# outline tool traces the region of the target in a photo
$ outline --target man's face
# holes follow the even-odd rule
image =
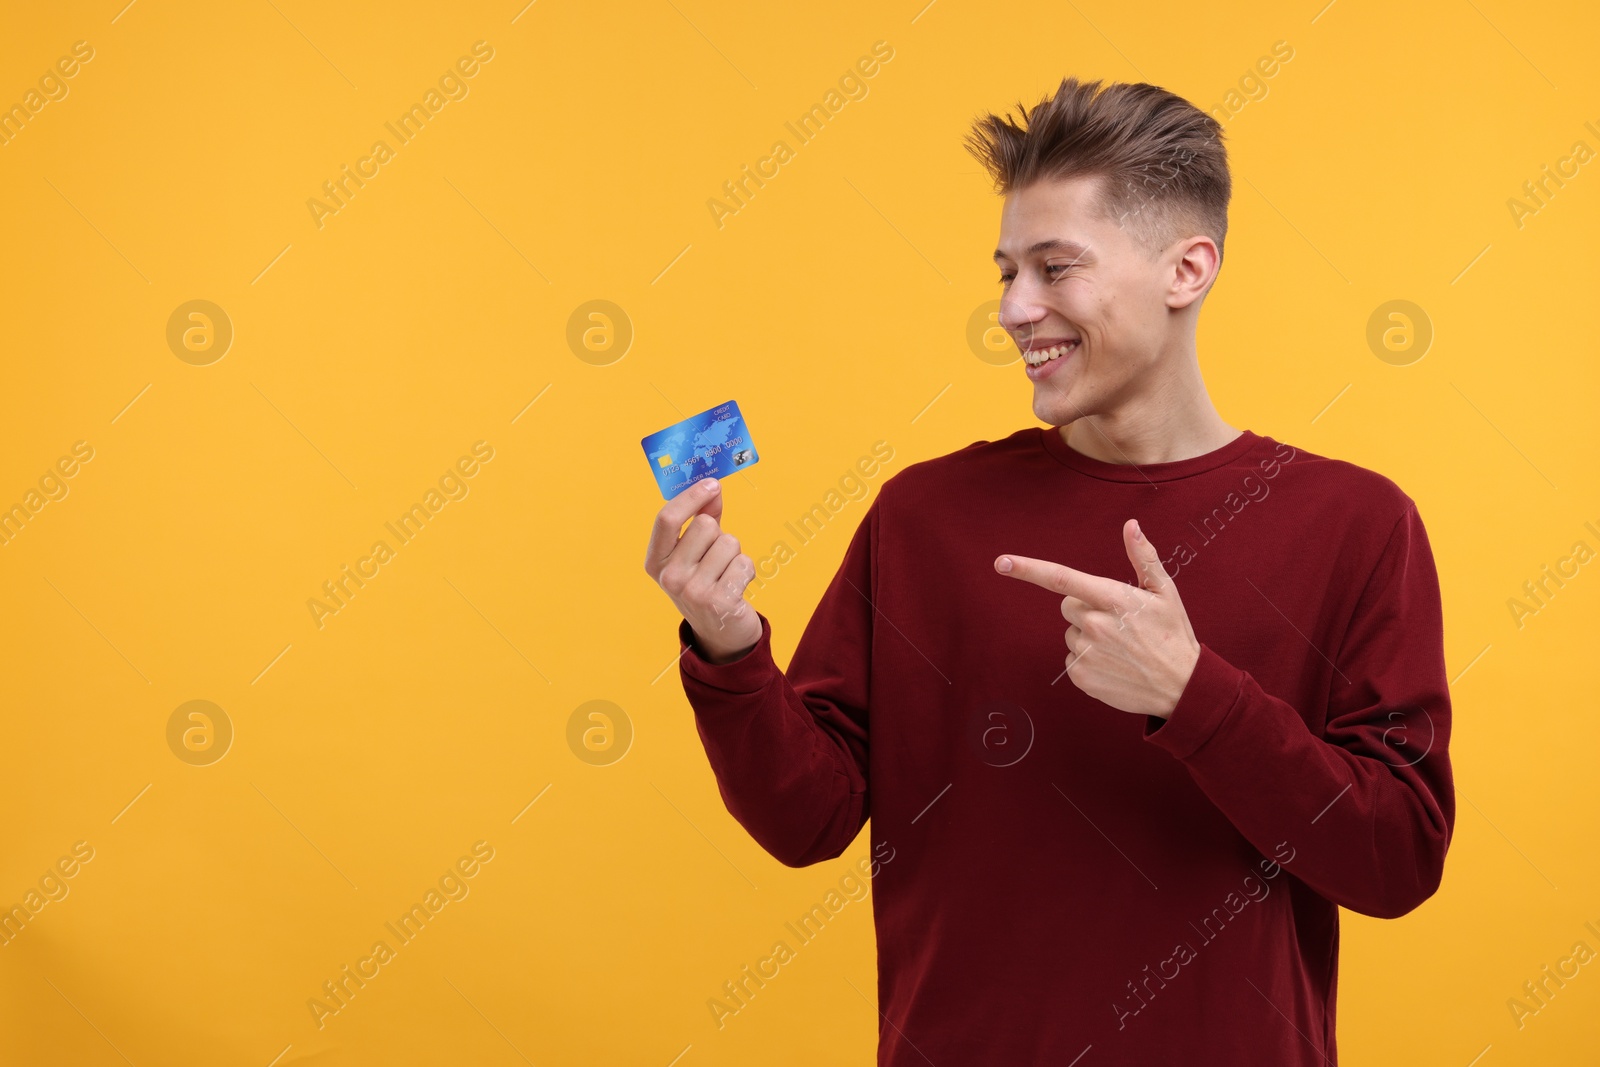
[[[1091,209],[1092,197],[1103,178],[1091,176],[1038,182],[1005,197],[996,262],[1002,282],[1000,321],[1023,353],[1027,376],[1034,382],[1033,412],[1044,423],[1060,426],[1084,416],[1109,412],[1123,405],[1141,385],[1155,385],[1150,370],[1160,364],[1172,325],[1166,297],[1174,274],[1166,252],[1151,260],[1134,241],[1130,219],[1102,218]],[[1034,368],[1026,362],[1062,342],[1071,343],[1064,353]]]

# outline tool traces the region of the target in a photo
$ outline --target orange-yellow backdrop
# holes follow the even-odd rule
[[[1600,136],[1594,9],[1584,4],[1115,4],[820,3],[778,10],[717,0],[421,4],[108,0],[10,10],[0,51],[0,182],[6,204],[0,507],[17,506],[0,550],[0,595],[6,604],[0,906],[20,905],[0,952],[0,1020],[7,1064],[869,1064],[876,1032],[871,907],[853,902],[748,1005],[718,1026],[707,1003],[868,852],[865,835],[837,860],[791,871],[764,854],[723,810],[674,668],[676,615],[641,567],[657,496],[639,437],[726,399],[739,399],[764,458],[728,485],[726,523],[759,556],[879,440],[894,450],[884,472],[1034,423],[1022,369],[983,345],[999,204],[960,140],[976,113],[1035,101],[1065,74],[1161,83],[1224,119],[1236,180],[1227,263],[1205,312],[1199,347],[1213,397],[1229,422],[1384,472],[1417,499],[1438,558],[1456,719],[1457,832],[1440,893],[1400,921],[1345,915],[1338,1038],[1349,1064],[1574,1064],[1595,1062],[1600,967],[1584,967],[1530,1016],[1507,1005],[1600,928],[1594,660],[1600,577],[1571,557],[1577,541],[1600,550],[1593,317]],[[867,504],[852,500],[756,594],[784,663]],[[324,989],[382,940],[395,952],[336,1012]],[[792,153],[742,205],[723,192],[781,140]],[[385,527],[442,483],[436,515],[404,545]],[[442,884],[438,912],[410,944],[385,927]],[[573,713],[595,699],[612,703],[611,734],[571,741]],[[308,607],[349,565],[370,577],[335,613]],[[1522,590],[1549,565],[1578,573],[1537,605]],[[837,110],[808,144],[785,126],[819,103]],[[419,102],[427,123],[405,140],[387,127]],[[873,75],[830,90],[878,45]]]

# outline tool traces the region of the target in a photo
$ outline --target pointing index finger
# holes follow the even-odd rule
[[[1073,596],[1107,610],[1121,606],[1128,589],[1127,584],[1104,577],[1090,574],[1053,562],[1007,553],[997,558],[995,565],[998,572],[1018,578],[1064,596]]]

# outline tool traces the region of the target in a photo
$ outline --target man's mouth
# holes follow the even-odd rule
[[[1059,358],[1073,351],[1081,343],[1076,338],[1044,347],[1034,348],[1024,351],[1023,356],[1029,366],[1038,366],[1051,360]]]

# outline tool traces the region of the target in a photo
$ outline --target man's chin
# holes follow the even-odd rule
[[[1076,405],[1071,403],[1068,392],[1037,382],[1034,387],[1033,409],[1036,419],[1053,426],[1063,426],[1069,424],[1079,418],[1081,413]]]

